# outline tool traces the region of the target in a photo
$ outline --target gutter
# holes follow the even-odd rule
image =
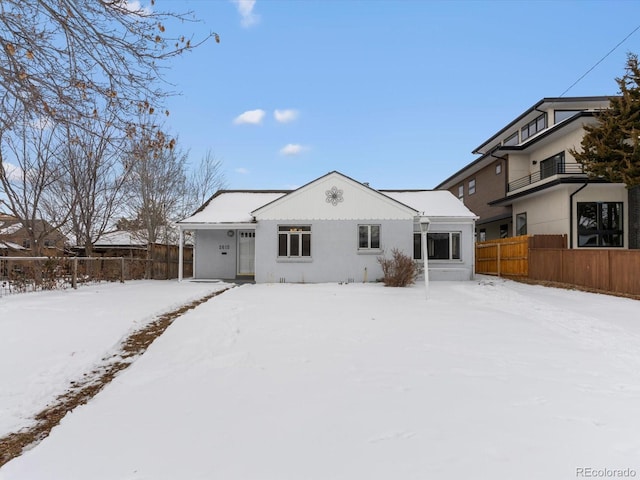
[[[573,197],[582,190],[588,186],[589,182],[587,179],[584,184],[570,195],[569,200],[570,215],[569,222],[570,223],[569,228],[569,248],[573,250]]]

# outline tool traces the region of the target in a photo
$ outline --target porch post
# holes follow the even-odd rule
[[[183,233],[182,226],[178,225],[179,233],[179,247],[178,270],[178,280],[180,283],[183,279],[183,241],[184,237]]]
[[[425,292],[425,296],[428,301],[429,298],[429,272],[428,261],[427,238],[427,234],[429,229],[430,221],[427,217],[422,216],[420,219],[421,243],[422,254],[424,266],[424,274]]]

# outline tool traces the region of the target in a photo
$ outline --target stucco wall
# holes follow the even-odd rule
[[[377,259],[386,252],[388,256],[393,248],[397,248],[409,256],[413,256],[413,240],[414,226],[412,222],[400,220],[362,220],[300,221],[263,221],[258,224],[256,230],[256,283],[276,283],[281,281],[293,283],[308,283],[346,281],[362,282],[367,281],[376,281],[382,277],[382,271]],[[473,222],[461,223],[433,221],[430,232],[461,232],[461,260],[445,261],[430,261],[430,280],[469,280],[473,278],[474,258],[473,233]],[[311,247],[311,258],[293,259],[279,259],[277,255],[278,225],[311,225],[312,232]],[[381,224],[381,251],[366,253],[358,252],[357,226],[362,224]]]
[[[461,232],[461,256],[460,260],[429,260],[429,272],[430,280],[449,280],[453,281],[472,280],[474,275],[475,262],[474,223],[470,222],[461,223],[457,222],[440,221],[437,219],[432,219],[429,231],[430,233],[445,232]],[[414,226],[414,231],[419,230]]]
[[[256,230],[256,283],[276,283],[282,281],[293,283],[308,283],[342,281],[353,281],[357,282],[372,281],[382,277],[382,272],[377,259],[384,251],[390,252],[394,246],[409,255],[413,252],[412,222],[404,220],[339,220],[325,221],[293,220],[281,221],[265,220],[258,223]],[[311,258],[289,259],[279,259],[277,255],[278,251],[278,225],[311,225]],[[372,224],[381,225],[381,250],[365,253],[358,253],[358,227],[362,224]]]
[[[216,278],[231,279],[236,278],[237,234],[234,230],[234,237],[229,237],[226,230],[200,230],[196,231],[195,238],[194,278],[199,279],[211,279]]]
[[[517,214],[527,212],[527,234],[564,234],[571,238],[569,200],[571,194],[580,188],[582,184],[563,184],[514,201],[513,206],[513,221],[515,226]],[[623,184],[590,184],[574,196],[572,204],[573,214],[572,234],[575,248],[577,240],[576,202],[623,202],[624,240],[624,247],[628,246],[629,223],[627,193]]]

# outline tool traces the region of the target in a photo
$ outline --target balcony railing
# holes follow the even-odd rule
[[[583,166],[582,164],[564,164],[559,163],[550,168],[544,168],[539,171],[513,181],[508,184],[508,192],[512,192],[557,174],[580,174],[584,173]]]

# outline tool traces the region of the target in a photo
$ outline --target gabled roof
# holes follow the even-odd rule
[[[333,171],[295,190],[221,190],[211,197],[194,215],[178,222],[180,226],[195,228],[199,226],[216,225],[220,228],[227,224],[231,228],[254,223],[256,214],[259,215],[267,209],[278,208],[279,203],[289,199],[295,202],[300,199],[294,195],[305,191],[315,184],[323,185],[328,180],[344,181],[344,185],[352,185],[356,191],[361,192],[367,203],[359,203],[366,208],[371,208],[370,199],[379,199],[381,205],[385,205],[406,218],[419,215],[433,217],[462,218],[473,219],[478,217],[448,191],[436,190],[377,190],[370,187],[336,171]],[[321,189],[323,204],[328,203],[324,201],[324,185]],[[334,183],[329,181],[328,186]]]
[[[318,178],[311,181],[295,190],[290,192],[286,195],[260,207],[251,212],[253,216],[259,215],[266,210],[274,207],[283,202],[290,200],[292,197],[301,195],[305,191],[322,182],[332,177],[337,180],[341,180],[370,195],[381,199],[394,205],[394,208],[402,209],[406,211],[415,210],[414,208],[383,194],[379,191],[370,187],[368,184],[361,183],[346,175],[334,170]]]

